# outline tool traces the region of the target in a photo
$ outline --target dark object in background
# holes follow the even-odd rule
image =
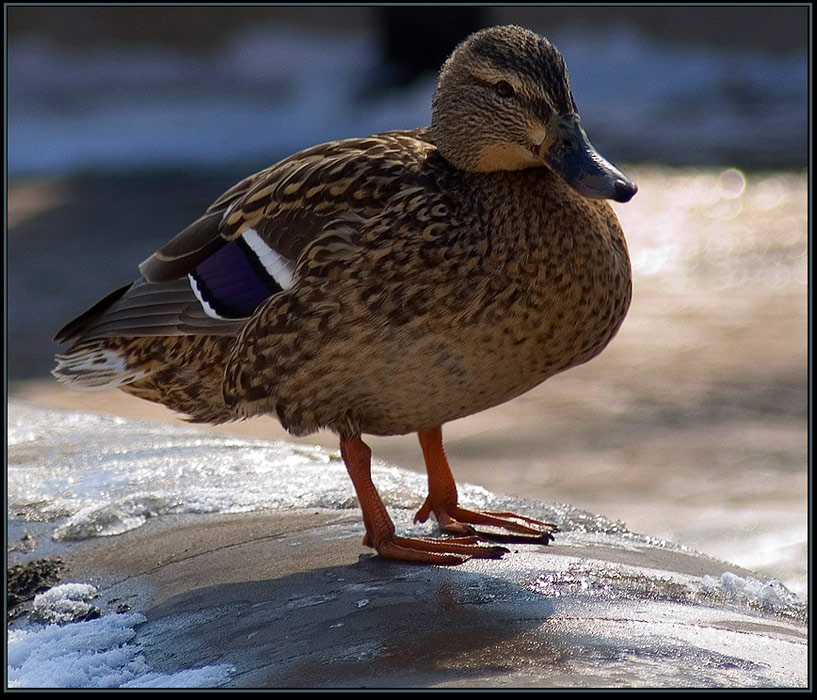
[[[443,7],[437,6],[415,7],[380,7],[377,17],[382,33],[382,54],[385,65],[378,87],[401,87],[409,85],[425,74],[436,73],[458,43],[474,32],[490,24],[484,7],[456,6]]]

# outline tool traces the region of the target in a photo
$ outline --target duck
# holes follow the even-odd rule
[[[482,28],[458,44],[440,70],[432,98],[430,126],[333,141],[302,150],[241,181],[217,198],[204,214],[139,265],[139,277],[99,301],[60,330],[54,340],[73,343],[56,357],[55,378],[73,389],[116,388],[184,414],[188,421],[215,424],[271,414],[296,437],[327,429],[339,436],[340,452],[357,495],[365,529],[363,544],[386,558],[452,566],[473,558],[499,558],[507,553],[490,532],[550,543],[558,526],[511,512],[476,511],[462,506],[443,444],[442,425],[516,398],[552,376],[598,356],[619,330],[631,300],[631,269],[625,236],[609,201],[629,202],[638,186],[594,149],[582,125],[561,52],[544,37],[517,25]],[[362,435],[388,436],[417,433],[428,474],[428,493],[414,520],[436,518],[441,536],[400,536],[371,478],[371,452]]]

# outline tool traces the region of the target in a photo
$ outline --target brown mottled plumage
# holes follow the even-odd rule
[[[61,331],[58,340],[76,340],[54,372],[60,380],[92,388],[112,386],[187,414],[194,421],[217,423],[267,413],[275,414],[289,431],[300,436],[325,427],[336,432],[363,509],[368,543],[386,556],[454,564],[470,556],[498,556],[504,550],[477,543],[469,523],[500,527],[547,540],[554,527],[516,515],[475,513],[461,508],[442,448],[440,425],[511,399],[555,374],[596,356],[616,333],[627,311],[631,293],[630,268],[625,239],[607,198],[625,202],[636,192],[633,183],[593,151],[581,127],[561,54],[545,40],[518,27],[498,27],[477,33],[462,43],[444,65],[434,94],[432,127],[333,142],[302,151],[244,180],[220,197],[202,217],[141,265],[142,279],[106,298]],[[429,473],[429,496],[418,518],[434,512],[442,528],[466,537],[441,540],[397,537],[368,474],[370,454],[360,434],[390,434],[419,433]]]

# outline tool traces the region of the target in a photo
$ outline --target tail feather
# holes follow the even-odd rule
[[[135,382],[147,376],[148,372],[138,370],[129,366],[126,358],[100,341],[73,347],[67,353],[56,355],[57,365],[52,373],[58,381],[79,390],[99,390],[117,387]]]

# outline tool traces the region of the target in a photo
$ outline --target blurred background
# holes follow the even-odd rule
[[[457,42],[479,27],[514,22],[547,36],[564,54],[583,123],[595,146],[637,180],[640,193],[628,204],[615,206],[629,241],[635,277],[633,307],[619,335],[601,356],[500,407],[446,426],[447,448],[457,479],[518,496],[568,502],[625,522],[632,530],[663,537],[778,578],[801,596],[806,592],[808,532],[808,336],[807,331],[810,6],[626,7],[7,7],[8,338],[7,365],[10,398],[175,422],[171,412],[117,392],[71,393],[50,379],[56,329],[107,293],[136,277],[136,265],[196,217],[232,183],[298,149],[323,141],[428,124],[436,71]],[[377,457],[422,472],[421,456],[413,436],[370,441]],[[280,439],[287,436],[273,420],[259,419],[217,429]],[[334,435],[321,434],[301,440],[336,447]]]

